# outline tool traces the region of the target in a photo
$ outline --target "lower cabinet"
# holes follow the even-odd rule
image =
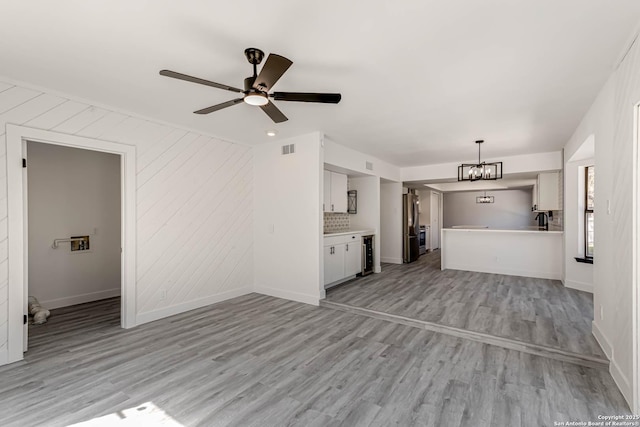
[[[345,235],[325,238],[324,255],[324,286],[352,277],[361,272],[361,248],[362,244],[360,235]]]
[[[324,246],[324,284],[326,285],[342,279],[344,278],[345,266],[345,244],[339,244],[341,245]]]
[[[361,273],[362,245],[359,240],[358,242],[352,242],[345,244],[345,276],[352,276]]]

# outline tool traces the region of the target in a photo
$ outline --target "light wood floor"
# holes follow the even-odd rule
[[[62,426],[111,415],[111,425],[118,425],[152,406],[173,425],[194,426],[514,426],[552,426],[554,421],[597,421],[597,416],[630,413],[607,370],[583,367],[354,314],[252,294],[127,330],[119,329],[119,299],[114,299],[53,311],[49,323],[31,328],[30,350],[24,361],[0,368],[0,426]]]
[[[516,340],[557,349],[577,354],[606,358],[591,332],[593,316],[593,303],[591,294],[563,287],[560,281],[452,270],[440,271],[440,252],[436,251],[422,256],[415,263],[398,265],[384,263],[382,273],[359,278],[328,290],[326,300],[372,310]]]

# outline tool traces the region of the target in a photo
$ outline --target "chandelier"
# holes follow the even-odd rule
[[[502,179],[502,162],[493,162],[489,163],[485,162],[481,162],[480,151],[480,145],[485,141],[479,140],[474,142],[478,145],[478,164],[461,164],[458,168],[458,181],[496,180],[498,179]]]

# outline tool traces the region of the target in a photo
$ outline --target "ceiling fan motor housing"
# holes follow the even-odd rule
[[[247,59],[249,63],[255,65],[259,65],[262,61],[264,57],[264,53],[262,50],[255,48],[247,48],[244,52]]]
[[[245,93],[256,92],[256,91],[253,87],[253,85],[256,79],[256,76],[251,76],[244,79],[244,89]]]

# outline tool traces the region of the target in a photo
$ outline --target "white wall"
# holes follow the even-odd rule
[[[593,278],[594,270],[592,264],[578,263],[574,257],[584,257],[584,166],[593,165],[595,159],[587,159],[565,163],[564,179],[565,183],[564,198],[564,237],[565,269],[564,286],[589,292],[593,292]]]
[[[595,184],[595,206],[594,295],[594,334],[611,360],[610,372],[635,413],[640,408],[633,396],[633,384],[638,382],[633,373],[633,342],[638,330],[633,324],[633,311],[634,285],[633,281],[634,249],[634,171],[634,107],[640,100],[640,44],[637,40],[622,62],[612,74],[576,130],[565,146],[565,156],[568,160],[586,139],[592,134],[595,139],[595,163],[597,168]]]
[[[0,363],[6,359],[8,278],[7,265],[7,209],[6,164],[20,159],[6,159],[5,124],[10,123],[57,132],[136,146],[137,172],[137,244],[136,287],[137,293],[136,322],[141,323],[253,291],[253,250],[252,209],[253,195],[252,150],[244,146],[230,143],[182,129],[71,99],[46,91],[0,81],[0,140],[5,141],[0,146],[0,181],[6,183],[0,186]]]
[[[380,241],[378,245],[380,246],[380,258],[381,262],[388,263],[402,264],[402,184],[395,182],[382,182],[380,185]]]
[[[120,255],[121,251],[120,232],[121,228],[120,155],[33,142],[27,142],[28,169],[28,227],[29,295],[33,295],[47,308],[56,308],[120,295],[121,279]],[[70,251],[70,243],[61,244],[56,250],[51,247],[53,239],[90,234],[90,251],[82,253]]]
[[[443,224],[444,228],[459,225],[470,225],[487,226],[491,228],[518,228],[535,225],[534,219],[535,215],[531,210],[532,194],[532,189],[518,189],[486,192],[488,196],[494,196],[494,203],[486,204],[476,204],[476,197],[483,196],[483,191],[444,193],[443,198]]]
[[[430,218],[431,196],[432,190],[419,190],[417,192],[419,199],[419,225],[430,226]]]
[[[299,137],[262,144],[255,148],[254,165],[254,230],[255,291],[265,294],[311,304],[319,305],[323,280],[321,241],[323,221],[322,209],[323,165],[320,145],[322,134],[315,133]],[[281,145],[295,144],[295,154],[281,155]]]
[[[343,169],[368,175],[373,175],[396,182],[400,182],[401,169],[396,166],[379,159],[343,146],[336,143],[327,138],[324,138],[324,162]],[[373,169],[369,171],[366,167],[367,161],[372,164]]]
[[[357,214],[350,215],[350,223],[352,229],[375,229],[374,261],[374,272],[381,272],[380,264],[381,250],[380,232],[381,198],[380,193],[381,189],[380,184],[380,178],[377,176],[369,176],[365,177],[349,177],[349,190],[357,190],[358,199]]]

